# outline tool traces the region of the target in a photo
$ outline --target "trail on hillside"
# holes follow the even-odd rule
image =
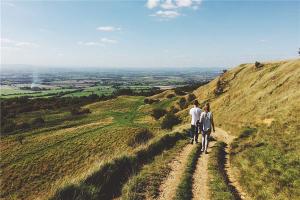
[[[216,132],[212,134],[213,137],[220,141],[222,141],[226,143],[227,145],[225,151],[226,151],[225,164],[225,170],[228,177],[229,183],[229,184],[235,191],[238,195],[240,199],[244,200],[248,200],[249,198],[242,188],[238,182],[236,177],[231,166],[230,165],[230,145],[235,138],[234,136],[230,135],[225,131],[223,129],[217,128],[216,127]]]
[[[199,160],[198,160],[195,172],[193,176],[193,190],[192,188],[193,194],[193,200],[208,200],[210,199],[209,194],[209,188],[208,183],[209,179],[208,174],[208,167],[209,153],[211,152],[211,148],[215,145],[216,142],[215,141],[211,141],[209,144],[208,149],[208,154],[202,153],[200,156]],[[200,138],[201,140],[201,135]]]
[[[172,199],[175,197],[177,187],[180,182],[182,176],[184,172],[187,163],[188,157],[188,156],[191,152],[195,146],[196,145],[187,144],[189,145],[185,146],[178,156],[170,163],[171,170],[169,174],[165,180],[160,187],[160,194],[157,200],[161,200]]]

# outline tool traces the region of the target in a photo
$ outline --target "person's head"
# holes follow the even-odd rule
[[[210,112],[210,104],[207,102],[204,107],[204,109],[206,112]]]
[[[199,104],[198,100],[196,100],[195,99],[194,104],[197,108],[199,105]]]

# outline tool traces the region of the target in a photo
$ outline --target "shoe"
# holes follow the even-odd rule
[[[205,154],[208,154],[208,151],[206,149]]]
[[[205,151],[203,150],[205,149],[201,149],[201,152]]]
[[[193,144],[193,141],[189,142],[192,144]]]

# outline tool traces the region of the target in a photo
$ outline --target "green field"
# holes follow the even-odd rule
[[[3,137],[1,140],[2,171],[1,192],[1,197],[6,198],[33,198],[53,193],[56,189],[68,183],[80,180],[96,167],[103,162],[111,159],[125,152],[129,153],[133,151],[133,147],[128,146],[127,141],[144,128],[148,128],[156,136],[163,134],[164,131],[157,129],[161,124],[150,117],[150,112],[155,105],[144,105],[143,101],[144,97],[123,96],[111,100],[93,103],[85,106],[93,113],[75,118],[70,117],[70,113],[64,110],[50,111],[38,111],[21,114],[17,116],[16,120],[22,122],[31,120],[38,116],[43,116],[46,122],[46,126],[14,135]],[[21,134],[25,137],[23,144],[18,143],[16,137]]]

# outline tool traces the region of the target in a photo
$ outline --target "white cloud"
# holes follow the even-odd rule
[[[104,45],[100,42],[84,42],[80,41],[79,40],[78,45],[89,46],[102,46]]]
[[[150,9],[152,9],[158,6],[160,1],[161,0],[148,0],[146,6]]]
[[[88,41],[86,42],[80,41],[77,43],[78,45],[89,46],[105,46],[105,44],[116,44],[119,42],[116,40],[106,38],[102,38],[98,41]]]
[[[176,5],[179,7],[190,7],[192,4],[192,0],[176,0]]]
[[[98,31],[107,32],[112,32],[119,31],[122,29],[120,27],[106,26],[102,26],[97,28]]]
[[[162,5],[161,3],[161,7],[164,9],[176,9],[177,7],[173,2],[172,0],[166,0]]]
[[[11,49],[16,48],[22,48],[26,47],[33,48],[39,47],[39,45],[35,43],[31,42],[18,41],[9,39],[7,38],[0,38],[1,46],[1,48],[7,48],[5,49],[13,48]]]
[[[27,42],[17,42],[15,45],[15,46],[20,47],[37,47],[40,45],[35,44],[37,43]]]
[[[168,10],[164,11],[160,10],[158,11],[154,14],[150,15],[153,16],[154,16],[166,19],[172,19],[177,17],[181,15],[179,12],[175,11]]]
[[[117,40],[109,39],[105,38],[101,38],[101,42],[103,43],[116,44],[117,42]]]
[[[152,9],[156,7],[160,7],[162,9],[155,12],[156,13],[149,15],[151,16],[155,16],[160,18],[161,19],[169,19],[176,18],[176,17],[184,15],[185,14],[180,14],[185,10],[188,8],[194,10],[198,10],[200,5],[202,2],[202,0],[162,0],[158,1],[154,0],[148,0],[147,3],[147,7],[150,9]]]

